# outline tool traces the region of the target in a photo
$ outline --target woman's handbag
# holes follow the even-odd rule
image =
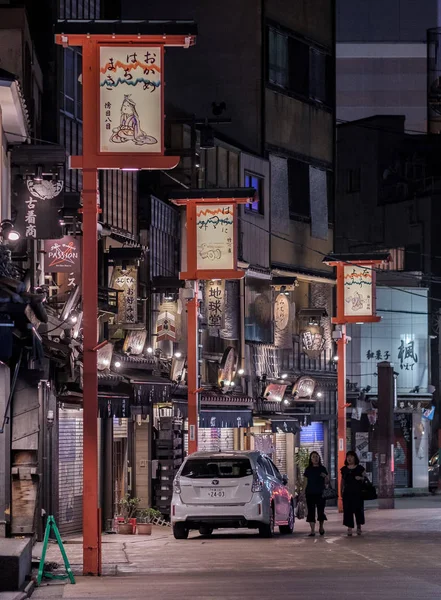
[[[295,514],[296,518],[300,520],[304,518],[305,518],[306,507],[305,506],[304,496],[300,495],[298,498],[296,505],[296,509]]]
[[[362,494],[363,500],[373,500],[377,499],[377,493],[376,489],[367,477],[365,477],[362,484]]]
[[[331,500],[336,499],[338,495],[337,494],[336,490],[330,486],[326,486],[322,494],[322,498],[326,500]]]

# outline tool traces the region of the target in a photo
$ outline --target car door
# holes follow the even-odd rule
[[[290,495],[288,490],[283,481],[283,478],[275,464],[269,459],[268,459],[274,473],[277,484],[277,495],[279,500],[280,510],[280,520],[287,520],[289,516],[290,504]]]
[[[274,507],[275,517],[275,521],[277,522],[285,519],[284,514],[284,510],[280,495],[280,483],[277,478],[275,470],[274,470],[272,461],[266,456],[262,457],[264,463],[267,476],[271,491],[271,497]]]

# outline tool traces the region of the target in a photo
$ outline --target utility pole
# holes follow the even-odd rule
[[[391,363],[387,362],[382,362],[378,364],[378,428],[379,440],[378,444],[379,458],[379,509],[394,509],[394,372]]]

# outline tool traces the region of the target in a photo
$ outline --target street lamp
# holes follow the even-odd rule
[[[1,222],[0,227],[1,231],[1,235],[3,239],[9,241],[14,242],[19,240],[21,236],[19,232],[15,229],[13,224],[10,220],[6,219]]]

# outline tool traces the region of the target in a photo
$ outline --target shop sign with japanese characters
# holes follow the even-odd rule
[[[150,46],[141,47],[133,46],[100,46],[100,151],[106,153],[162,153],[163,112],[162,87],[163,83],[162,62],[162,48]]]
[[[346,265],[344,268],[344,313],[346,317],[361,317],[373,315],[373,304],[372,300],[374,291],[374,272],[372,267],[364,267],[352,265]]]
[[[17,177],[14,181],[12,187],[12,203],[16,213],[15,227],[25,239],[49,239],[62,237],[62,228],[60,224],[59,211],[63,205],[63,180],[44,179],[40,182],[36,182],[32,179],[23,180]]]
[[[295,383],[293,387],[293,394],[296,398],[305,400],[306,399],[312,399],[313,394],[316,386],[316,382],[313,378],[306,376],[301,376]]]
[[[374,392],[377,388],[377,363],[384,361],[391,362],[398,376],[396,380],[397,390],[407,393],[417,385],[422,393],[428,386],[428,328],[427,319],[428,307],[427,290],[419,288],[397,288],[377,287],[376,294],[377,313],[382,317],[382,322],[348,326],[348,334],[351,338],[351,342],[348,346],[348,371],[351,375],[351,381],[358,382],[360,389],[369,386]]]
[[[275,402],[279,403],[282,402],[287,386],[286,384],[278,384],[272,383],[266,387],[264,394],[264,398],[266,402]]]
[[[319,325],[305,325],[300,333],[302,344],[302,351],[311,359],[317,359],[323,350],[325,343],[324,328]]]
[[[225,280],[215,280],[206,282],[205,291],[205,302],[209,334],[217,336],[219,335],[219,330],[224,327],[225,319]]]
[[[45,240],[44,244],[45,260],[45,271],[59,273],[77,273],[81,272],[81,238],[72,236],[64,236],[64,238],[52,240]]]
[[[114,269],[112,280],[112,287],[118,291],[118,323],[128,325],[137,323],[137,268],[134,266],[129,266],[126,270],[117,265]]]
[[[231,270],[235,268],[234,244],[234,204],[216,205],[203,204],[197,206],[196,213],[197,243],[197,270]]]

